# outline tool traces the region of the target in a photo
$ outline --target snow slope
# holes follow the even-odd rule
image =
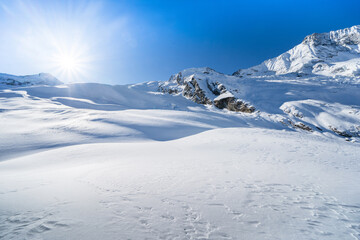
[[[256,111],[252,113],[233,112],[225,109],[221,110],[211,105],[197,104],[184,97],[181,93],[175,94],[162,93],[158,88],[164,86],[163,82],[154,82],[135,85],[119,86],[86,83],[52,86],[13,87],[0,90],[0,159],[21,154],[25,152],[52,147],[84,143],[116,141],[161,140],[169,140],[194,134],[211,129],[229,127],[258,127],[268,129],[285,129],[324,135],[331,138],[335,137],[356,142],[359,138],[360,126],[359,85],[355,84],[329,83],[323,84],[307,80],[299,81],[256,80],[252,79],[238,81],[236,77],[219,74],[214,72],[203,77],[202,69],[185,70],[182,76],[195,75],[196,79],[207,79],[211,81],[220,81],[228,90],[219,96],[213,95],[212,101],[228,93],[256,107]]]
[[[0,214],[0,238],[5,239],[149,239],[356,239],[360,237],[359,225],[360,221],[360,189],[358,185],[360,180],[359,147],[351,144],[316,136],[270,130],[237,128],[214,130],[173,141],[161,142],[93,144],[67,147],[43,152],[0,163]]]
[[[285,76],[276,76],[244,78],[240,78],[219,73],[209,68],[198,68],[196,69],[187,69],[171,77],[169,81],[160,83],[160,91],[166,92],[176,96],[183,95],[191,100],[199,103],[217,106],[216,100],[223,99],[232,99],[241,103],[239,109],[234,109],[243,112],[253,112],[252,108],[258,111],[249,115],[256,115],[267,121],[274,121],[291,128],[295,128],[323,133],[333,132],[341,136],[358,138],[360,135],[360,82],[351,79],[347,79],[340,77],[331,78],[323,77],[304,77],[300,78]],[[234,111],[233,107],[229,104],[227,108]],[[189,84],[192,88],[188,87]]]
[[[181,96],[175,96],[158,92],[149,91],[149,84],[126,86],[113,86],[98,84],[73,84],[53,87],[45,86],[39,86],[7,89],[0,91],[0,133],[0,160],[29,151],[52,147],[93,142],[156,140],[164,141],[178,138],[194,134],[211,129],[229,127],[253,127],[260,126],[275,129],[285,129],[283,125],[275,121],[270,117],[260,119],[259,114],[252,114],[225,112],[210,106],[205,106],[194,103]],[[158,88],[156,84],[154,91]]]
[[[194,134],[214,128],[235,127],[258,127],[268,129],[285,129],[324,135],[331,138],[336,137],[350,141],[359,141],[360,125],[360,105],[359,84],[308,78],[297,79],[274,77],[265,79],[261,78],[241,79],[200,68],[181,71],[182,79],[195,79],[209,102],[204,104],[197,103],[184,92],[185,88],[172,80],[164,82],[152,82],[133,85],[115,86],[91,83],[84,83],[53,86],[11,86],[0,90],[0,159],[21,154],[25,152],[45,148],[83,143],[132,140],[133,141],[148,139],[155,140],[169,140]],[[250,113],[236,112],[225,109],[219,109],[212,103],[229,97],[245,104],[246,108],[255,107],[255,111]],[[223,89],[216,95],[208,88],[209,84]],[[163,89],[173,89],[171,95]]]

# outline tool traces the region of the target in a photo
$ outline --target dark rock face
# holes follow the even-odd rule
[[[240,100],[233,97],[226,97],[228,98],[223,98],[219,100],[214,100],[214,104],[217,108],[221,109],[225,109],[225,108],[231,111],[240,112],[251,113],[255,111],[255,109],[253,106],[249,106],[249,105],[245,103]]]
[[[206,81],[208,89],[215,95],[218,96],[221,94],[226,92],[227,91],[226,87],[222,84],[218,83],[220,82],[214,82],[216,83],[213,82],[209,83],[209,81]]]
[[[344,137],[348,137],[349,138],[357,135],[354,134],[351,134],[344,131],[341,131],[334,127],[330,126],[329,127],[332,131],[340,136]]]
[[[296,128],[298,128],[306,131],[313,132],[312,128],[300,122],[299,123],[295,123],[292,125]]]
[[[159,87],[159,91],[165,93],[173,94],[177,94],[182,93],[183,96],[190,99],[195,102],[199,104],[210,104],[212,103],[210,99],[206,96],[205,92],[202,90],[197,81],[193,76],[190,81],[184,83],[184,79],[182,77],[181,73],[180,73],[176,75],[171,77],[170,80],[174,81],[178,84],[177,85],[182,87],[183,89],[168,87],[161,85]]]
[[[212,103],[210,99],[206,96],[204,92],[200,87],[198,83],[194,77],[192,77],[191,81],[185,83],[185,87],[182,95],[188,98],[197,103],[202,104],[210,104]]]
[[[301,129],[306,131],[313,132],[313,129],[309,126],[308,126],[301,122],[297,122],[295,123],[289,119],[285,120],[281,120],[280,122],[286,126],[290,126],[294,128]],[[322,131],[319,127],[318,129],[321,131]]]
[[[189,76],[184,76],[181,72],[177,74],[170,77],[169,81],[161,83],[158,88],[160,92],[172,94],[181,94],[185,97],[198,104],[211,105],[213,104],[216,107],[220,109],[227,109],[231,111],[240,112],[251,113],[255,111],[255,108],[247,104],[239,99],[235,98],[231,93],[225,86],[225,85],[217,81],[211,80],[207,75],[213,74],[215,71],[207,67],[201,74],[205,74],[199,77],[194,74]],[[228,94],[226,95],[230,97],[225,97],[217,99],[218,95],[219,96],[223,94]],[[238,92],[235,88],[234,92]]]
[[[331,41],[329,34],[323,33],[313,33],[313,34],[306,36],[304,40],[303,41],[304,44],[308,44],[311,43],[315,46],[324,45],[330,45],[335,44],[335,43]]]
[[[242,73],[243,69],[240,69],[238,70],[233,73],[232,72],[232,76],[236,76],[242,78],[243,77]]]

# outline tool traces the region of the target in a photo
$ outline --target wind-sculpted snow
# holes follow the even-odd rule
[[[165,82],[152,82],[134,85],[116,86],[101,84],[85,83],[50,86],[11,87],[0,90],[0,133],[0,160],[10,155],[20,154],[25,151],[59,146],[93,142],[140,140],[148,139],[155,140],[170,140],[191,135],[214,128],[241,127],[257,127],[269,129],[283,129],[310,132],[331,137],[338,137],[351,141],[358,141],[360,130],[360,105],[359,84],[334,79],[318,78],[293,78],[276,77],[243,79],[215,72],[206,68],[185,70],[181,72],[181,81],[192,78],[197,80],[199,87],[210,104],[198,102],[184,95],[185,86],[172,80]],[[231,104],[220,106],[222,99],[236,99],[242,102],[237,109],[231,109]],[[244,105],[244,113],[238,112]],[[169,89],[174,90],[170,95]]]
[[[2,123],[0,127],[0,160],[10,155],[14,155],[31,150],[68,145],[93,142],[159,140],[164,141],[192,135],[209,129],[240,126],[244,127],[263,126],[278,129],[285,128],[270,117],[261,118],[259,113],[250,115],[242,113],[234,113],[221,111],[211,106],[206,107],[192,102],[181,96],[174,96],[157,92],[146,92],[143,85],[118,87],[112,87],[108,85],[78,84],[69,86],[53,87],[36,87],[16,89],[9,89],[0,91],[0,119]],[[85,99],[85,93],[90,95]]]
[[[0,163],[0,239],[195,239],[314,239],[349,240],[360,238],[360,189],[358,184],[360,180],[359,145],[320,136],[254,128],[230,128],[213,130],[173,141],[159,142],[116,143],[90,144],[60,148],[6,161]]]

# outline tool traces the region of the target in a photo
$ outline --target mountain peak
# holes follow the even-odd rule
[[[232,74],[239,77],[279,75],[294,74],[298,77],[311,75],[331,77],[341,76],[348,77],[360,77],[360,25],[356,25],[352,27],[325,33],[314,33],[305,37],[301,44],[276,57],[265,61],[259,65],[248,69],[241,69]]]
[[[360,25],[355,25],[355,26],[348,28],[338,30],[334,31],[330,31],[329,33],[314,33],[305,37],[303,41],[304,44],[312,44],[316,46],[321,45],[355,45],[360,44]]]

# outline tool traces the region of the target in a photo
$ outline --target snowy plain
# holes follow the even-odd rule
[[[273,130],[238,128],[212,130],[176,140],[129,143],[101,143],[70,146],[42,152],[2,162],[0,170],[1,208],[0,220],[1,238],[6,239],[359,239],[360,216],[359,194],[360,168],[358,158],[360,151],[358,146],[324,137]]]

